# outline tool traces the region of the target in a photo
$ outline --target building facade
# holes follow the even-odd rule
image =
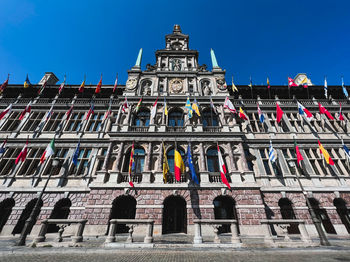
[[[95,94],[95,86],[86,86],[83,93],[78,92],[80,85],[68,85],[59,93],[58,78],[52,73],[46,73],[40,84],[25,88],[21,85],[9,85],[1,95],[0,102],[1,112],[11,103],[13,111],[0,120],[0,137],[4,140],[8,137],[6,148],[0,160],[0,235],[20,234],[23,227],[48,176],[52,172],[33,234],[38,232],[40,220],[50,218],[89,219],[84,234],[103,235],[107,232],[109,218],[135,218],[155,220],[155,234],[182,233],[193,234],[193,219],[235,218],[238,222],[240,235],[263,235],[264,231],[260,223],[261,219],[302,219],[306,221],[307,229],[311,235],[317,235],[304,197],[309,198],[327,234],[348,236],[350,232],[350,216],[348,206],[350,202],[350,165],[341,142],[350,145],[349,131],[350,107],[348,100],[344,98],[340,87],[328,86],[328,100],[324,96],[323,86],[312,85],[308,80],[309,88],[280,86],[238,86],[236,92],[226,84],[225,71],[218,64],[213,50],[211,50],[212,70],[199,64],[197,51],[189,48],[189,36],[182,33],[179,25],[175,25],[171,34],[165,36],[165,48],[156,51],[156,63],[147,65],[145,70],[141,69],[142,48],[137,58],[136,64],[129,70],[126,85],[119,85],[115,93],[112,86],[103,85],[100,93]],[[199,184],[193,182],[188,167],[177,182],[174,177],[174,150],[175,146],[185,160],[189,144],[191,149],[193,161]],[[61,164],[56,168],[52,168],[52,157],[41,163],[40,159],[47,145],[55,137],[55,156]],[[223,106],[227,96],[237,109],[241,107],[247,115],[248,122]],[[309,123],[299,116],[295,98],[315,116]],[[218,155],[218,147],[222,155],[227,171],[226,177],[232,189],[222,183]],[[185,106],[188,96],[192,104],[195,98],[200,111],[200,117],[195,112],[191,118]],[[335,163],[332,167],[326,163],[318,147],[318,139],[327,150]],[[336,119],[330,120],[319,114],[318,102],[325,106]],[[15,164],[16,159],[28,139],[28,153],[25,161]],[[294,140],[296,140],[304,159],[299,168],[295,154]],[[277,159],[275,163],[269,161],[270,139],[273,144]],[[281,123],[276,123],[276,102],[284,112]],[[164,153],[167,157],[170,170],[166,176],[166,184],[163,175]],[[134,143],[134,167],[130,178],[129,173],[130,155]],[[31,111],[20,121],[19,116],[31,100]],[[258,120],[257,103],[266,118],[263,124]],[[339,101],[342,105],[344,121],[338,120]],[[77,165],[71,160],[80,142]],[[46,88],[38,96],[38,88],[46,81]],[[95,111],[85,119],[92,103]],[[118,226],[118,232],[126,232],[127,226]],[[151,117],[152,108],[157,100],[155,116]],[[53,111],[48,120],[43,122],[51,107]],[[301,82],[304,74],[296,76],[295,82]],[[298,176],[305,190],[303,194],[296,176]],[[105,119],[106,112],[110,108],[112,113]],[[221,233],[230,230],[222,226]],[[52,227],[49,232],[55,232],[58,228]],[[128,185],[131,178],[135,187]],[[69,119],[65,115],[72,109]]]

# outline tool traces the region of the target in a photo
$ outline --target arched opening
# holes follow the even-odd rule
[[[132,167],[132,173],[135,174],[140,174],[143,172],[145,155],[145,151],[143,148],[139,147],[135,147],[134,150],[134,163]],[[131,148],[125,156],[123,171],[124,172],[128,172],[129,170],[130,160]]]
[[[118,197],[113,201],[109,220],[112,219],[135,219],[136,211],[136,201],[134,197],[127,195],[123,195]],[[124,224],[118,224],[117,227],[117,233],[126,233],[129,231],[129,227]]]
[[[171,127],[183,127],[184,122],[183,119],[183,111],[180,109],[175,109],[170,112],[169,111],[168,120],[168,125]]]
[[[164,200],[162,229],[162,234],[177,233],[187,233],[187,215],[186,202],[182,197],[178,196],[169,196]]]
[[[53,211],[52,211],[50,216],[49,219],[67,219],[69,215],[70,212],[71,202],[68,198],[66,198],[59,200],[55,205]],[[59,228],[56,224],[51,224],[48,226],[47,233],[51,233],[58,232]]]
[[[213,200],[214,208],[214,215],[215,219],[233,219],[237,220],[237,216],[235,208],[235,202],[232,197],[228,196],[218,196]],[[219,233],[227,233],[231,232],[231,230],[230,225],[223,225],[219,227]]]
[[[15,204],[15,202],[13,198],[8,198],[0,202],[0,232],[1,232],[9,217]]]
[[[38,199],[36,198],[28,202],[21,214],[21,215],[17,223],[12,232],[13,235],[21,233],[25,224],[25,222],[29,217]],[[43,202],[44,201],[40,200],[39,205],[40,209],[38,209],[38,211],[35,215],[35,222],[41,210],[42,205],[43,207]]]
[[[150,118],[150,111],[148,109],[142,108],[139,112],[134,115],[133,124],[134,126],[143,127],[147,127],[149,126]]]
[[[278,203],[278,204],[280,208],[281,215],[283,219],[296,219],[296,217],[292,206],[292,202],[287,198],[281,198]],[[293,224],[287,228],[289,234],[300,234],[300,232],[297,224]]]
[[[212,108],[208,109],[208,108],[204,110],[203,109],[202,115],[203,123],[203,127],[219,126],[219,123],[217,115],[213,112]]]
[[[331,222],[326,210],[322,208],[320,208],[319,203],[315,198],[309,198],[310,203],[315,213],[317,218],[321,221],[325,231],[330,234],[336,234],[336,232]]]
[[[349,234],[350,232],[350,210],[347,208],[345,200],[341,198],[335,198],[333,202],[333,203],[336,208],[338,214],[342,222],[346,228]]]

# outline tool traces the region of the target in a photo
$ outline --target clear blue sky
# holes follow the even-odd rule
[[[342,74],[346,85],[350,85],[350,0],[320,0],[288,1],[274,0],[217,1],[203,0],[199,1],[183,0],[111,1],[45,0],[0,0],[0,82],[2,83],[10,72],[10,83],[23,83],[28,72],[31,83],[37,83],[46,71],[53,71],[61,81],[66,73],[68,84],[80,84],[85,73],[88,83],[96,84],[103,72],[103,84],[113,84],[118,71],[120,83],[125,83],[128,70],[134,65],[139,48],[143,47],[144,53],[142,63],[143,69],[147,63],[155,64],[154,51],[164,48],[164,35],[172,32],[173,24],[180,24],[183,32],[190,35],[190,48],[199,50],[199,62],[211,66],[209,50],[214,49],[220,66],[226,69],[228,84],[233,73],[236,84],[248,84],[250,74],[254,84],[265,84],[267,75],[272,85],[286,83],[286,76],[294,77],[298,72],[305,72],[315,84],[323,84],[324,75],[327,75],[328,84],[340,84]]]

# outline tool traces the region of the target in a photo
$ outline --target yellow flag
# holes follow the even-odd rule
[[[200,114],[199,108],[197,104],[197,100],[195,99],[192,105],[192,109],[195,111],[198,116],[202,116]]]
[[[167,183],[167,175],[169,171],[169,166],[167,158],[166,153],[165,147],[163,142],[162,141],[163,151],[163,177],[164,183]]]
[[[233,81],[233,75],[232,77],[232,88],[233,92],[238,92],[238,89],[235,85]]]

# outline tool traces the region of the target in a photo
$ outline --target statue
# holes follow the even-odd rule
[[[208,81],[204,81],[202,84],[203,95],[206,96],[211,95],[211,93],[212,93],[210,88],[209,83]]]
[[[204,64],[198,67],[198,71],[201,72],[207,71],[207,66],[208,65]]]
[[[172,70],[175,71],[181,71],[182,63],[183,62],[179,59],[173,59],[170,61],[172,65]]]
[[[147,96],[151,95],[151,89],[149,81],[147,81],[143,87],[142,94],[143,96]]]

